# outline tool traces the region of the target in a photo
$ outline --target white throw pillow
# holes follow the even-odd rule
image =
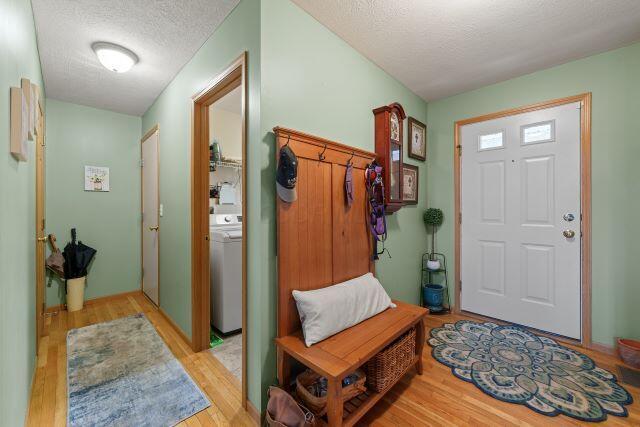
[[[362,276],[325,288],[308,291],[292,291],[297,307],[301,322],[306,345],[309,346],[361,322],[389,308],[395,306],[381,284],[370,272]]]

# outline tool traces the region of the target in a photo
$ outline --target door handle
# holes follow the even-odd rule
[[[566,238],[573,238],[575,235],[575,231],[573,230],[565,230],[564,229],[563,234]]]
[[[160,226],[156,226],[154,227],[148,227],[149,229],[149,231],[158,231],[159,227]]]
[[[48,238],[49,237],[44,236],[46,237],[37,237],[37,241],[40,242],[46,242]]]

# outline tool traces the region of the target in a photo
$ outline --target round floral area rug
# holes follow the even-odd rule
[[[452,324],[447,324],[431,330],[429,344],[433,347],[432,354],[437,361],[451,368],[454,375],[475,385],[485,393],[497,399],[508,402],[522,404],[544,415],[553,416],[563,414],[576,419],[595,422],[605,420],[608,414],[619,416],[629,416],[625,406],[633,402],[632,396],[616,382],[616,377],[609,372],[596,366],[592,359],[574,350],[563,346],[548,338],[536,335],[520,327],[511,325],[501,326],[490,322],[484,323],[463,320]]]

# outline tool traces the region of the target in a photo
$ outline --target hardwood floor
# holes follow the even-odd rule
[[[70,329],[119,318],[138,312],[144,312],[173,353],[212,402],[212,406],[179,424],[180,426],[255,425],[249,413],[242,409],[239,382],[209,352],[193,353],[187,344],[148,300],[139,294],[102,301],[86,306],[81,312],[69,313],[63,310],[45,321],[27,422],[27,426],[64,426],[66,422],[67,399],[66,382],[66,332]],[[413,373],[405,376],[362,420],[362,425],[385,426],[468,426],[498,426],[589,425],[564,416],[548,417],[538,414],[523,406],[501,402],[486,395],[472,384],[462,381],[451,374],[450,369],[431,358],[429,345],[425,345],[423,357],[424,375],[418,376]],[[606,425],[640,425],[640,389],[623,385],[633,395],[634,403],[627,407],[631,415],[627,418],[609,416]],[[598,352],[579,349],[593,359],[601,367],[616,373],[617,358]],[[427,337],[432,327],[462,319],[462,315],[427,316]]]
[[[500,401],[485,394],[473,384],[463,381],[452,375],[450,369],[432,358],[430,346],[426,343],[423,354],[424,373],[421,377],[413,373],[405,376],[363,419],[366,424],[374,426],[416,426],[420,425],[443,426],[537,426],[594,425],[594,423],[584,423],[565,416],[549,417],[536,413],[524,406]],[[627,418],[611,416],[602,424],[615,426],[624,425],[640,426],[640,389],[622,384],[633,395],[634,403],[626,407],[631,415]],[[616,364],[622,363],[616,358],[606,354],[573,347],[592,358],[598,366],[617,374]],[[467,318],[463,316],[451,315],[427,316],[426,325],[427,338],[431,328]]]
[[[232,375],[207,351],[195,353],[151,303],[141,293],[101,301],[86,306],[83,310],[72,313],[61,311],[56,315],[46,318],[39,351],[27,422],[27,426],[65,426],[67,413],[66,368],[66,332],[71,329],[111,320],[140,312],[144,313],[175,356],[183,365],[189,374],[208,397],[212,404],[209,408],[180,423],[179,426],[252,426],[256,424],[248,413],[241,406],[241,390],[239,381]]]

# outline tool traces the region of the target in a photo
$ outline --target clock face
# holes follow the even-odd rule
[[[390,139],[396,141],[400,142],[400,129],[399,122],[397,114],[394,111],[391,115],[390,122]]]

